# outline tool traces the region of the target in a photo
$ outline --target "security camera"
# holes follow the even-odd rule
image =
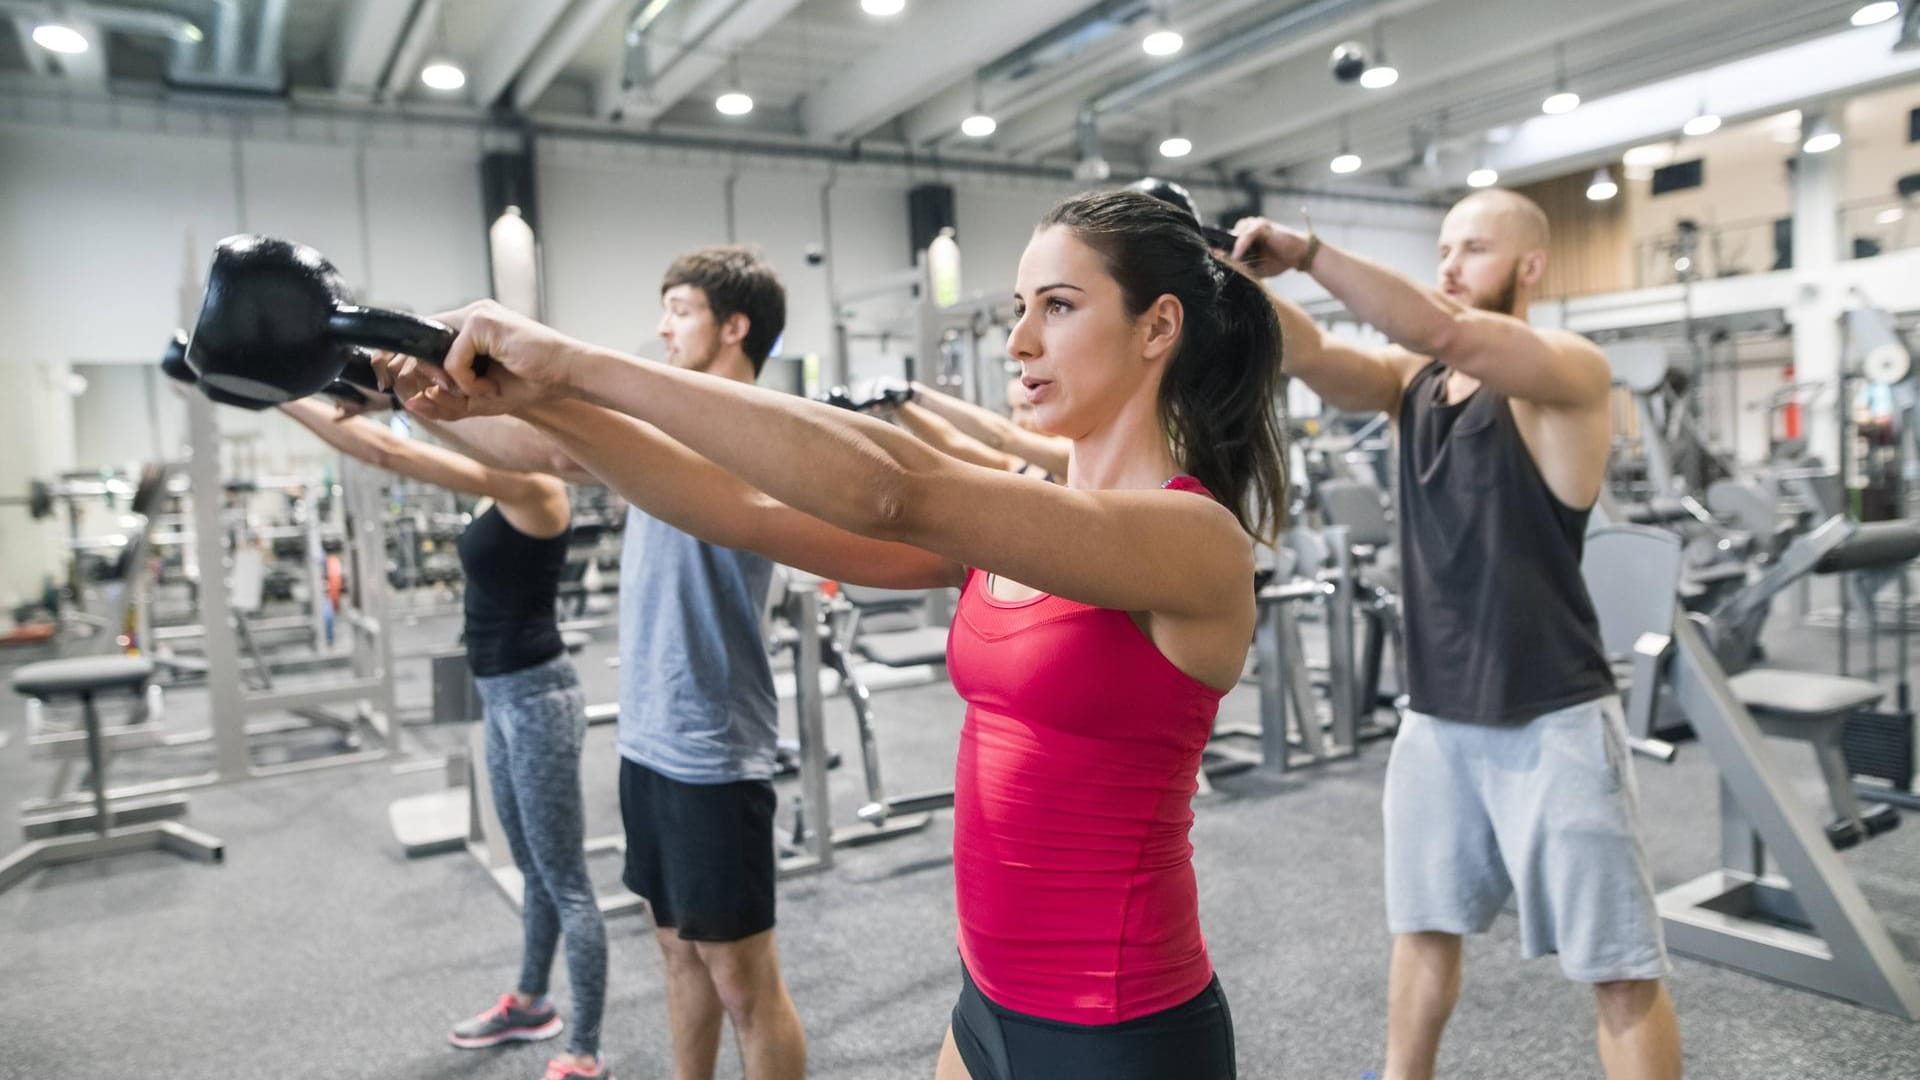
[[[1336,46],[1332,52],[1329,62],[1331,75],[1340,83],[1355,83],[1369,66],[1368,54],[1365,45],[1356,41],[1346,41]]]
[[[826,256],[822,246],[817,243],[809,243],[803,248],[803,253],[806,264],[810,266],[818,266],[824,263]]]

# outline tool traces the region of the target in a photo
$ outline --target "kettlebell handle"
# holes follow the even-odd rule
[[[415,357],[437,365],[443,362],[457,336],[451,328],[437,321],[398,311],[337,304],[328,319],[328,333],[339,343],[363,346]],[[475,375],[485,375],[490,365],[490,357],[476,357],[474,368]]]

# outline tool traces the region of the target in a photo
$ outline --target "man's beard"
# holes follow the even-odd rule
[[[1517,259],[1510,270],[1506,283],[1490,300],[1476,299],[1475,306],[1481,310],[1510,316],[1514,314],[1517,303],[1518,279],[1518,264]]]

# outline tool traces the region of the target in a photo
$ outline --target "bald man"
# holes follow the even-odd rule
[[[1678,1026],[1662,980],[1670,972],[1644,849],[1624,721],[1579,565],[1587,520],[1602,486],[1609,449],[1609,367],[1599,350],[1577,334],[1528,326],[1525,311],[1547,263],[1548,221],[1536,205],[1516,193],[1487,189],[1456,204],[1441,226],[1437,288],[1424,288],[1381,265],[1261,218],[1239,223],[1234,254],[1261,273],[1306,272],[1393,345],[1369,350],[1323,337],[1300,310],[1279,300],[1288,346],[1284,368],[1342,411],[1387,411],[1399,426],[1401,559],[1409,707],[1391,751],[1383,802],[1388,920],[1394,939],[1389,981],[1386,1080],[1422,1080],[1433,1075],[1442,1033],[1462,986],[1462,935],[1484,933],[1510,899],[1518,912],[1522,952],[1530,958],[1554,952],[1566,977],[1595,987],[1598,1053],[1608,1078],[1681,1076]]]

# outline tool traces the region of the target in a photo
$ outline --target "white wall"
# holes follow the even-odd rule
[[[330,257],[364,302],[428,312],[456,306],[487,291],[478,162],[500,137],[455,126],[302,117],[250,118],[125,103],[113,112],[51,120],[22,113],[0,122],[0,321],[10,332],[0,351],[0,376],[35,393],[7,395],[0,409],[14,452],[0,468],[0,491],[24,490],[27,477],[184,450],[184,409],[171,387],[157,387],[150,407],[144,374],[174,327],[192,322],[208,253],[216,239],[238,231],[261,232],[307,243]],[[832,354],[828,280],[842,293],[910,266],[906,193],[917,182],[953,184],[967,293],[1008,294],[1032,227],[1051,204],[1081,186],[1070,182],[734,155],[543,135],[535,147],[547,319],[570,334],[647,354],[656,348],[658,280],[675,254],[731,239],[757,244],[780,272],[789,294],[785,354]],[[1313,213],[1324,235],[1429,280],[1438,212],[1350,201],[1316,200]],[[316,440],[275,414],[220,410],[221,429],[270,475],[315,467],[325,456]],[[0,598],[36,587],[58,534],[0,510]],[[858,342],[850,349],[854,376],[901,371],[900,357],[911,349],[906,291],[858,306],[860,321],[901,331],[891,343]],[[66,364],[80,364],[93,389],[75,400],[64,391]],[[831,266],[808,266],[802,252],[823,244]],[[1224,193],[1201,192],[1203,211],[1211,214],[1229,199]],[[1294,221],[1297,200],[1277,200],[1270,213]],[[1303,280],[1284,280],[1282,290],[1314,294]],[[16,549],[38,544],[39,555],[16,562]],[[829,191],[830,229],[822,213],[822,189]]]
[[[1359,200],[1274,195],[1266,198],[1265,215],[1281,225],[1304,230],[1303,207],[1323,241],[1370,257],[1424,285],[1435,282],[1438,267],[1437,242],[1444,209]],[[1288,273],[1268,283],[1276,293],[1308,305],[1329,299],[1326,290],[1306,275]]]

